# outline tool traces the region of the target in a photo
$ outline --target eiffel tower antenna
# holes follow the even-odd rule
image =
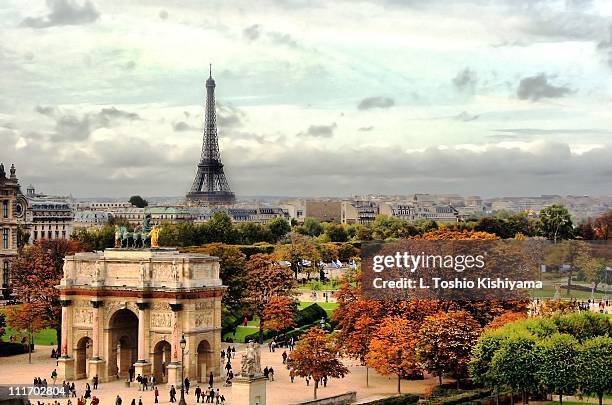
[[[225,176],[220,156],[217,131],[214,90],[216,86],[212,74],[212,63],[209,66],[209,77],[206,81],[206,92],[205,119],[202,150],[200,161],[197,167],[197,172],[190,190],[186,197],[189,202],[199,205],[227,205],[235,203],[235,195],[231,190]]]

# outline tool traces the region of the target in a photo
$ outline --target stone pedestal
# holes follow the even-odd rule
[[[107,375],[106,362],[100,358],[96,359],[93,358],[89,360],[89,373],[88,378],[91,380],[94,376],[98,375],[99,382],[106,382],[110,380]]]
[[[74,361],[75,361],[73,357],[61,357],[57,359],[58,364],[57,366],[58,380],[74,381],[75,377],[75,365]]]
[[[178,392],[180,386],[182,382],[181,377],[181,364],[170,363],[166,368],[167,378],[167,385],[174,385]]]
[[[232,396],[240,400],[240,403],[247,405],[266,405],[266,385],[267,379],[261,375],[258,376],[250,377],[245,377],[239,376],[234,378],[232,382]]]
[[[150,380],[151,374],[151,363],[147,362],[136,362],[135,364],[134,362],[135,374],[136,377],[139,373],[142,376],[147,376]]]

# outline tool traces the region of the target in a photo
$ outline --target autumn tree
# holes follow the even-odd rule
[[[223,298],[223,304],[232,308],[240,308],[245,290],[247,287],[247,282],[246,257],[237,246],[220,243],[212,243],[205,246],[205,251],[211,255],[219,258],[220,270],[220,277],[228,288]]]
[[[61,309],[59,297],[59,291],[56,287],[63,276],[63,258],[84,249],[77,241],[58,239],[37,241],[33,245],[26,247],[16,259],[12,268],[13,278],[13,288],[18,300],[30,305],[22,308],[29,308],[40,316],[39,321],[46,327],[56,329],[58,346],[61,339]]]
[[[466,311],[451,311],[447,312],[440,312],[426,318],[420,328],[418,335],[416,350],[418,358],[429,372],[439,377],[439,382],[442,386],[442,375],[448,375],[455,378],[458,386],[461,379],[467,376],[471,350],[476,343],[480,334],[481,327]]]
[[[393,316],[384,318],[380,326],[374,333],[369,346],[369,351],[366,357],[367,364],[383,375],[397,375],[397,391],[401,394],[401,379],[406,378],[419,369],[416,356],[415,348],[417,341],[416,327],[413,323],[401,317],[396,317]]]
[[[297,311],[298,303],[295,298],[286,296],[272,296],[265,307],[263,312],[264,328],[266,329],[283,330],[292,328],[296,326],[295,318]]]
[[[496,329],[513,322],[527,318],[527,314],[524,312],[511,311],[507,311],[496,317],[486,325],[486,329]]]
[[[338,356],[338,351],[333,339],[333,335],[326,334],[324,330],[313,326],[306,334],[302,336],[295,349],[290,354],[288,358],[287,365],[288,369],[293,369],[296,375],[302,377],[310,377],[313,379],[314,399],[317,399],[317,391],[320,381],[324,378],[343,378],[349,371]]]
[[[602,240],[609,240],[612,236],[612,210],[609,210],[594,220],[593,224],[593,228],[596,238]]]
[[[274,259],[272,255],[262,254],[256,254],[251,256],[246,265],[246,273],[248,284],[244,292],[244,301],[259,318],[259,322],[260,342],[262,343],[265,318],[264,312],[266,308],[270,303],[273,297],[280,297],[291,298],[293,293],[292,291],[295,286],[295,281],[292,276],[290,269],[280,266]]]

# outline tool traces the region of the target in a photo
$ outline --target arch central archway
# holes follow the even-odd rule
[[[79,379],[83,378],[87,378],[88,374],[88,361],[92,356],[93,346],[93,342],[91,338],[87,336],[81,338],[78,342],[75,350],[76,372],[76,378]]]
[[[129,370],[137,360],[138,350],[138,317],[131,311],[127,309],[121,309],[112,315],[109,324],[109,329],[110,335],[108,353],[109,353],[108,370],[109,377],[113,376],[123,379],[128,379]]]
[[[155,345],[153,355],[154,359],[153,364],[153,374],[156,378],[159,383],[167,383],[167,373],[166,366],[170,363],[171,357],[171,344],[165,340],[161,340]]]

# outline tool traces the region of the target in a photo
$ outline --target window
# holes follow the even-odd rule
[[[55,238],[58,239],[59,237],[59,231],[55,231]]]
[[[9,214],[8,203],[9,203],[8,200],[3,200],[2,205],[3,218],[8,218]]]
[[[38,239],[38,231],[34,231],[33,235],[33,239],[36,240]]]
[[[7,288],[9,284],[9,263],[8,261],[4,261],[3,263],[2,274],[2,283],[4,288]]]
[[[2,243],[3,249],[8,249],[9,247],[9,230],[8,228],[4,228],[3,230]]]

